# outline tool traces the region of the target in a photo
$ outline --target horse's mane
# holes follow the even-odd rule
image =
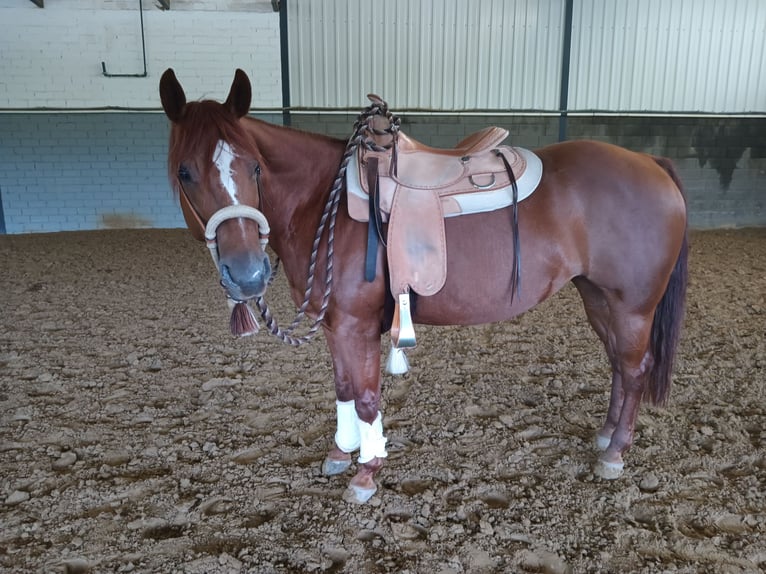
[[[258,157],[258,151],[254,141],[240,124],[238,118],[221,104],[210,99],[196,102],[191,102],[186,105],[181,121],[174,125],[170,136],[168,158],[168,176],[174,191],[178,194],[178,172],[182,162],[195,158],[204,160],[197,167],[201,171],[200,176],[205,178],[212,165],[211,159],[217,144],[220,140],[226,140],[239,154]]]

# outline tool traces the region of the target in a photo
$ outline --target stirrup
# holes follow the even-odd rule
[[[395,348],[411,348],[416,346],[416,339],[411,314],[410,297],[408,292],[399,294],[396,304],[391,332],[392,336],[392,341]]]

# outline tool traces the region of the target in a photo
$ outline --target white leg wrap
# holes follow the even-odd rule
[[[383,435],[382,416],[379,411],[374,423],[370,424],[360,420],[358,422],[358,426],[361,439],[360,452],[358,463],[363,464],[368,462],[375,458],[385,458],[387,454],[385,447],[387,440]]]
[[[596,439],[596,445],[597,449],[601,451],[605,451],[608,447],[611,441],[611,437],[605,437],[600,434],[597,434]]]
[[[353,400],[342,402],[336,400],[337,418],[337,431],[335,435],[335,440],[336,444],[340,450],[347,453],[351,453],[359,448],[361,442],[359,425],[359,421]]]

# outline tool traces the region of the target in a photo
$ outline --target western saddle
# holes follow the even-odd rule
[[[497,127],[487,127],[469,136],[450,149],[433,148],[415,140],[399,129],[400,119],[389,112],[386,102],[377,96],[369,95],[372,104],[360,115],[354,134],[363,134],[360,144],[350,160],[346,173],[349,214],[354,220],[368,222],[368,238],[365,276],[368,281],[374,281],[377,251],[380,242],[386,246],[391,291],[396,303],[392,332],[394,348],[414,347],[416,342],[410,309],[410,291],[426,296],[435,294],[444,286],[447,276],[445,218],[467,214],[485,212],[512,206],[514,257],[512,293],[518,291],[520,275],[520,248],[518,238],[518,203],[534,191],[542,175],[542,165],[538,157],[528,150],[499,145],[508,135],[508,130]],[[383,226],[386,222],[388,227],[384,237]]]

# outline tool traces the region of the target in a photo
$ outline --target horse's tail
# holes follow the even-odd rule
[[[685,302],[688,279],[688,223],[685,228],[681,248],[664,294],[655,311],[651,333],[651,346],[654,358],[654,364],[649,375],[649,387],[645,396],[646,400],[655,405],[664,405],[667,401],[671,385],[671,377],[677,348],[681,333],[685,309]],[[666,171],[686,201],[682,184],[671,161],[665,158],[655,157],[656,163]]]

